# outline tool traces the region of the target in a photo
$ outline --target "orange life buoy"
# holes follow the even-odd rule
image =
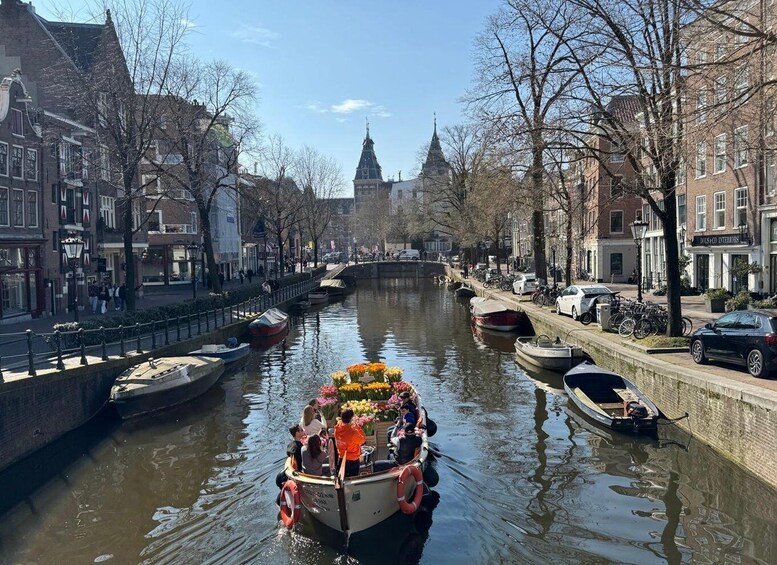
[[[423,493],[423,475],[418,466],[410,465],[403,468],[397,483],[397,500],[402,511],[406,514],[412,514],[416,512],[420,504]],[[407,502],[405,486],[409,476],[411,476],[415,479],[416,485],[415,493],[411,502]]]
[[[297,484],[291,480],[287,480],[282,487],[280,495],[280,510],[281,518],[285,526],[289,529],[293,527],[295,523],[299,521],[301,513],[301,503],[299,490]]]

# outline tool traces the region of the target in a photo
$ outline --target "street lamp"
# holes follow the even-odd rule
[[[357,238],[355,237],[353,238],[354,254],[354,260],[357,265],[358,263],[358,257]]]
[[[641,269],[642,265],[641,250],[643,240],[648,226],[647,222],[640,220],[632,222],[631,229],[634,241],[637,247],[637,301],[642,302],[642,276]]]
[[[74,320],[77,324],[79,322],[77,289],[76,282],[76,272],[84,247],[84,241],[78,237],[69,237],[61,241],[61,247],[64,251],[67,259],[68,265],[72,272],[72,276],[73,290],[72,294],[73,300]]]
[[[555,243],[551,245],[552,259],[552,264],[551,268],[553,277],[553,282],[554,288],[557,284],[557,280],[556,257],[556,252],[557,248]]]
[[[739,238],[740,243],[744,243],[749,246],[751,242],[746,223],[742,222],[738,226],[738,228],[740,239]]]
[[[191,262],[191,270],[192,292],[193,300],[196,300],[196,277],[195,273],[196,269],[196,263],[199,259],[201,249],[200,244],[192,243],[186,246]]]

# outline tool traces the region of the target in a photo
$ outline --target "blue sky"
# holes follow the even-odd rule
[[[437,112],[438,128],[465,120],[460,99],[472,82],[474,40],[484,26],[486,18],[497,10],[500,0],[342,0],[220,0],[192,0],[190,9],[191,31],[188,42],[194,54],[203,59],[223,59],[251,73],[261,88],[256,111],[267,134],[280,134],[290,147],[309,145],[334,158],[341,164],[348,194],[352,194],[352,183],[365,131],[365,118],[369,118],[371,134],[385,180],[401,170],[403,179],[418,169],[417,152],[432,137],[433,113]],[[34,1],[40,14],[47,18],[52,13],[46,9],[51,0]],[[83,0],[71,0],[75,10]]]

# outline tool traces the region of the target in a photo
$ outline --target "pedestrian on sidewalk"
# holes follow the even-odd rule
[[[223,271],[220,271],[218,274],[218,279],[221,287],[223,287],[225,279],[225,276]]]
[[[122,283],[118,290],[118,294],[121,305],[121,311],[124,311],[126,308],[126,304],[127,292],[126,283]]]
[[[94,279],[90,284],[88,288],[88,296],[92,314],[96,314],[98,306],[98,299],[99,289]]]
[[[253,269],[249,268],[246,274],[248,279],[248,283],[251,284],[254,273]]]
[[[111,289],[111,297],[114,302],[114,311],[121,311],[121,302],[118,291],[119,287],[117,283],[114,283]]]
[[[108,286],[104,283],[101,287],[98,295],[99,301],[100,306],[99,306],[101,314],[105,314],[107,310],[107,305],[110,297],[109,292]]]
[[[241,268],[238,273],[238,274],[241,286],[242,285],[244,281],[245,273],[243,269]]]

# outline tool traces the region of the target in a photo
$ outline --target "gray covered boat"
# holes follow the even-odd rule
[[[555,341],[546,335],[541,335],[534,337],[518,337],[515,342],[515,353],[521,360],[539,368],[556,371],[567,371],[584,359],[582,348],[570,344],[557,337]]]

